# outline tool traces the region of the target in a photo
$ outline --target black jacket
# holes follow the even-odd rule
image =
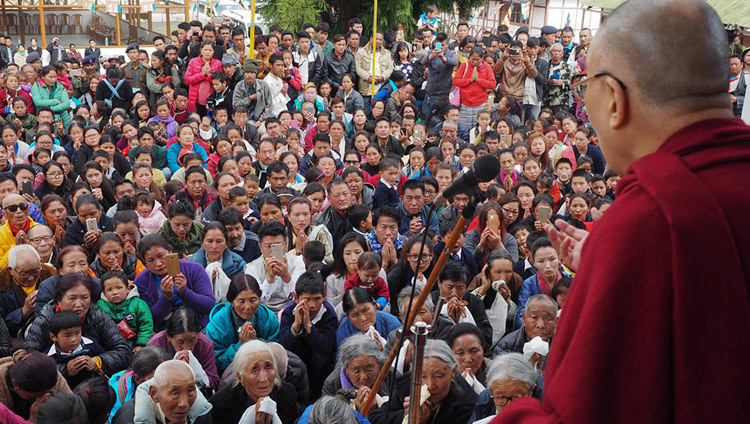
[[[44,280],[39,284],[38,289],[37,299],[34,312],[36,316],[40,315],[43,309],[54,297],[54,291],[57,283],[61,277],[58,273]],[[100,298],[102,290],[101,287],[101,281],[97,278],[92,278],[94,285],[94,292],[92,295],[92,300]]]
[[[103,78],[97,85],[96,100],[111,101],[111,109],[118,108],[122,108],[126,110],[130,110],[133,96],[132,86],[130,84],[127,80],[123,80],[122,84],[117,91],[120,98],[114,95],[113,91],[108,86]],[[112,87],[117,88],[117,84],[112,83]]]
[[[246,409],[252,405],[248,396],[244,388],[241,384],[224,386],[209,400],[213,407],[210,414],[213,422],[225,424],[234,424],[238,423]],[[269,397],[277,403],[277,412],[282,424],[293,424],[300,414],[299,410],[296,403],[296,392],[292,385],[282,381],[281,386],[274,388]]]
[[[462,424],[467,422],[473,413],[477,398],[476,394],[460,374],[455,374],[448,394],[442,403],[436,417],[429,417],[428,422],[432,424]],[[384,403],[381,407],[371,412],[367,417],[372,424],[400,424],[403,420],[405,413],[403,406],[405,397],[409,396],[411,385],[411,373],[407,372],[397,378],[395,383],[395,387],[388,402]]]
[[[402,289],[410,285],[414,275],[409,264],[399,262],[392,268],[390,270],[387,275],[387,281],[390,297],[389,301],[391,306],[390,313],[399,318],[400,310],[397,300],[399,294]],[[429,276],[432,271],[432,264],[424,272],[424,276]],[[401,251],[397,252],[400,256]]]
[[[66,228],[63,240],[63,247],[70,245],[79,245],[85,248],[84,236],[87,231],[86,226],[77,219]],[[106,214],[102,213],[99,222],[99,229],[103,232],[114,231],[111,218],[109,218]]]
[[[135,279],[135,273],[138,260],[136,256],[125,253],[123,262],[121,265],[122,271],[127,275],[129,280],[132,281]],[[93,263],[91,263],[90,269],[95,273],[97,277],[101,278],[105,273],[109,271],[101,262],[98,256]]]
[[[503,336],[493,350],[493,357],[495,357],[507,353],[523,353],[524,344],[530,341],[523,326],[516,330]],[[552,343],[552,338],[549,341],[550,347]]]
[[[132,352],[130,347],[111,318],[92,302],[83,322],[82,335],[96,340],[106,352],[98,356],[102,359],[102,369],[106,375],[111,375],[128,367],[132,358]],[[49,321],[55,312],[57,305],[53,300],[45,306],[30,327],[26,336],[26,343],[32,348],[41,352],[46,352],[52,344],[49,334]]]
[[[351,52],[345,51],[343,56],[340,60],[333,51],[327,55],[323,61],[322,70],[322,82],[328,82],[332,88],[332,95],[335,96],[341,83],[341,80],[344,74],[350,74],[354,80],[357,77],[355,59]],[[354,81],[354,87],[356,87],[356,81]]]
[[[549,62],[542,57],[538,56],[534,63],[537,71],[537,75],[535,78],[536,93],[539,101],[543,100],[544,91],[547,86],[547,81],[549,74]]]
[[[487,316],[483,302],[476,296],[467,291],[464,295],[462,299],[468,303],[467,307],[472,315],[477,327],[478,327],[484,336],[483,345],[485,352],[489,352],[492,345],[492,327]],[[430,293],[434,305],[437,304],[440,295],[439,291],[436,290]]]

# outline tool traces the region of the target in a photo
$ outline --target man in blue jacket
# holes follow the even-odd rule
[[[414,234],[418,233],[422,228],[426,227],[434,230],[437,235],[439,228],[438,219],[435,213],[429,211],[429,207],[424,204],[424,193],[425,187],[423,182],[418,180],[407,180],[402,186],[402,201],[398,208],[402,216],[399,228],[399,233],[407,238]]]

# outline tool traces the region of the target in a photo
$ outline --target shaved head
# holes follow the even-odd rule
[[[704,0],[630,0],[618,7],[605,21],[592,42],[587,61],[597,64],[596,71],[606,70],[616,75],[643,95],[643,100],[662,106],[666,103],[687,101],[695,108],[702,98],[725,95],[729,82],[728,49],[722,48],[726,43],[726,37],[722,22],[714,10]],[[686,28],[694,35],[686,38]]]
[[[675,132],[692,123],[711,118],[733,118],[728,88],[729,84],[729,63],[723,26],[715,11],[703,0],[629,0],[616,9],[606,20],[591,43],[586,59],[589,78],[596,76],[587,83],[584,98],[589,119],[597,132],[602,152],[607,159],[608,166],[622,176],[626,173],[631,163],[654,152]],[[686,27],[695,35],[685,36]]]

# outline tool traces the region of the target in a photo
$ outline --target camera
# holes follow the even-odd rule
[[[518,49],[510,49],[509,52],[510,55],[518,55],[520,54],[520,50]]]

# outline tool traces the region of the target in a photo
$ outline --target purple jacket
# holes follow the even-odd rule
[[[213,343],[204,334],[199,333],[197,342],[192,351],[194,355],[206,373],[208,377],[210,385],[213,390],[218,390],[220,381],[220,378],[217,370]],[[155,334],[147,344],[147,346],[157,346],[163,348],[170,356],[174,356],[176,352],[173,346],[168,340],[165,330]]]
[[[206,326],[209,320],[209,313],[215,304],[215,300],[210,280],[205,270],[200,264],[180,259],[180,271],[186,277],[187,283],[185,291],[179,296],[185,306],[190,308],[197,316],[201,325]],[[138,287],[140,297],[147,303],[152,313],[155,328],[159,328],[167,316],[172,312],[173,302],[168,299],[161,293],[160,286],[155,280],[155,275],[147,268],[137,276],[133,283]]]

